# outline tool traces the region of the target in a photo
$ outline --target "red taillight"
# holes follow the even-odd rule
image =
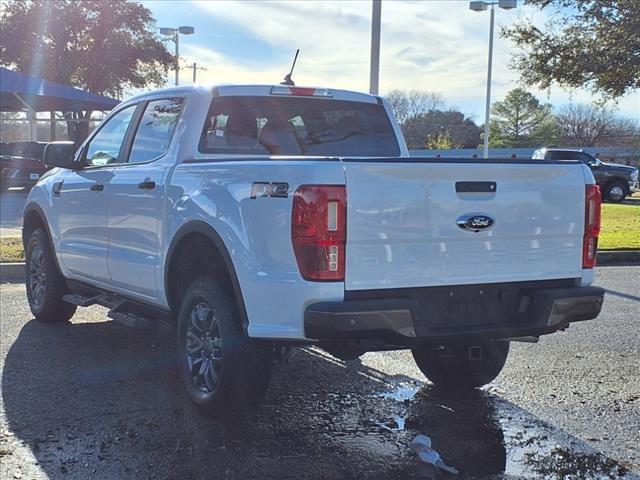
[[[293,196],[292,225],[292,242],[299,269],[303,279],[314,281],[344,281],[345,265],[346,219],[346,190],[345,186],[325,185],[306,185],[298,188]]]
[[[596,263],[598,238],[600,230],[601,216],[601,198],[600,187],[597,185],[587,185],[585,196],[585,221],[583,245],[583,268],[587,269],[595,267]]]

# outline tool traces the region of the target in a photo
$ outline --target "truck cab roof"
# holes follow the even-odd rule
[[[382,99],[378,96],[347,90],[310,86],[291,86],[276,84],[237,85],[233,84],[207,85],[197,85],[190,85],[170,87],[143,93],[127,99],[128,101],[161,94],[174,94],[183,95],[191,93],[201,93],[207,91],[212,92],[213,96],[296,96],[360,102],[378,104],[382,104]]]
[[[545,147],[537,150],[542,151],[559,151],[580,152],[584,152],[584,150],[583,149],[573,148],[561,148],[557,147],[549,148]]]

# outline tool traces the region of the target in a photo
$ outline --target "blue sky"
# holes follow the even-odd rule
[[[152,0],[143,2],[153,13],[159,26],[191,25],[195,27],[195,35],[181,37],[182,65],[196,62],[208,70],[197,72],[199,83],[278,83],[288,70],[296,48],[302,49],[293,79],[300,85],[313,85],[368,91],[371,6],[370,0],[334,1],[184,1]],[[489,12],[478,13],[469,10],[468,1],[440,0],[411,1],[383,0],[382,19],[380,92],[384,94],[393,88],[426,90],[442,93],[449,107],[458,108],[479,123],[483,122],[489,25]],[[518,74],[508,69],[511,54],[515,51],[513,45],[495,35],[492,100],[498,100],[519,84]],[[531,90],[540,100],[559,106],[571,100],[589,103],[595,99],[590,92],[582,90],[566,91],[558,88],[543,92]],[[508,25],[522,16],[532,18],[537,25],[543,24],[553,12],[543,12],[520,3],[519,8],[510,11],[496,10],[496,26]],[[640,92],[618,100],[620,114],[640,118]],[[191,83],[191,70],[181,70],[181,83]]]

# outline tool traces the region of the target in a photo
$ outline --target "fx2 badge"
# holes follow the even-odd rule
[[[253,182],[251,190],[250,199],[255,199],[259,197],[287,198],[289,191],[289,184],[284,182]]]

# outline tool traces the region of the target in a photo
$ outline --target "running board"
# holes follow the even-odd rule
[[[170,312],[153,306],[148,305],[132,299],[126,298],[121,295],[72,281],[67,281],[68,285],[72,292],[63,296],[63,300],[74,305],[82,307],[87,307],[95,304],[105,307],[109,309],[107,316],[113,320],[132,328],[149,328],[153,322],[159,321],[173,325],[172,316]]]
[[[150,320],[142,316],[131,313],[124,312],[118,311],[116,306],[116,309],[110,310],[107,315],[110,318],[126,326],[133,328],[140,329],[146,328],[149,326]]]
[[[75,293],[71,293],[63,296],[63,301],[78,306],[83,307],[87,307],[96,304],[103,295],[99,294],[91,297],[85,296]]]

